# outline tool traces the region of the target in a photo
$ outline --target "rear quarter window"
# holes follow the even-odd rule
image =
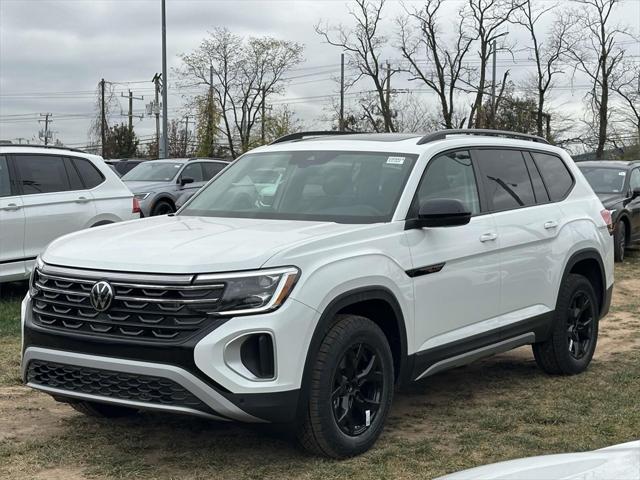
[[[551,155],[538,152],[530,152],[547,188],[551,201],[558,201],[564,199],[571,189],[573,185],[574,180],[563,160],[555,155]]]
[[[79,158],[71,158],[84,184],[85,188],[90,189],[96,187],[104,181],[104,178],[101,172],[89,161],[85,159]]]

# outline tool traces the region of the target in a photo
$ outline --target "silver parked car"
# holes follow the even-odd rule
[[[195,192],[209,180],[219,173],[228,163],[227,161],[196,158],[192,159],[172,159],[148,161],[141,163],[121,178],[135,195],[139,202],[143,216],[151,216],[168,214],[176,211],[176,200],[185,193]]]

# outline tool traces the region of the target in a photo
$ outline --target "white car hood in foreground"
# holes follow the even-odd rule
[[[210,217],[174,216],[160,216],[103,226],[85,230],[61,237],[50,244],[41,258],[44,262],[55,265],[85,268],[137,272],[172,273],[194,273],[219,272],[260,268],[272,256],[287,246],[303,241],[348,231],[359,226],[333,223]]]
[[[552,455],[534,457],[514,460],[483,466],[440,477],[438,480],[586,480],[640,480],[640,440],[589,452]]]

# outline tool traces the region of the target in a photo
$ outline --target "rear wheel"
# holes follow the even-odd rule
[[[173,205],[168,201],[166,200],[159,200],[153,207],[151,211],[151,216],[165,215],[167,214],[174,213],[175,209]]]
[[[369,319],[353,315],[340,315],[323,340],[313,366],[308,403],[298,430],[298,441],[307,450],[313,453],[334,458],[345,458],[363,453],[371,447],[382,432],[391,404],[394,385],[393,359],[387,339],[381,329]]]
[[[88,416],[102,418],[116,418],[132,416],[138,413],[138,409],[103,403],[88,401],[78,401],[78,402],[69,403],[75,410]]]
[[[590,282],[581,275],[569,274],[560,291],[556,310],[552,335],[548,340],[533,345],[533,353],[538,366],[547,373],[569,375],[580,373],[587,368],[593,356],[596,347],[598,331],[598,319],[599,311],[597,298]]]
[[[626,225],[624,221],[620,220],[617,223],[614,233],[614,258],[616,262],[622,262],[624,258],[626,246]]]

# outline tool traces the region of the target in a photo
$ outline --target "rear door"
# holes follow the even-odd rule
[[[640,241],[640,196],[635,198],[628,203],[626,208],[630,211],[631,234],[631,239],[634,241]],[[640,168],[635,168],[631,171],[629,180],[630,190],[631,195],[635,189],[640,189]]]
[[[559,235],[570,235],[569,231],[563,229],[563,214],[557,202],[565,197],[573,185],[573,179],[560,158],[542,153],[524,151],[516,149],[485,148],[474,150],[473,154],[478,163],[489,206],[494,215],[498,233],[501,258],[501,292],[500,305],[501,323],[506,330],[523,320],[531,319],[555,309],[557,291],[559,266],[564,260],[566,245],[559,241]]]
[[[41,253],[48,243],[62,235],[85,228],[95,215],[95,208],[92,195],[84,187],[77,171],[70,167],[69,159],[58,155],[32,154],[16,154],[13,156],[15,169],[21,190],[25,217],[25,233],[24,252],[26,257],[34,257]]]
[[[10,171],[9,158],[5,155],[0,155],[0,280],[18,279],[26,276],[24,248],[24,236],[25,222],[24,211],[21,197],[17,195],[16,186]]]

